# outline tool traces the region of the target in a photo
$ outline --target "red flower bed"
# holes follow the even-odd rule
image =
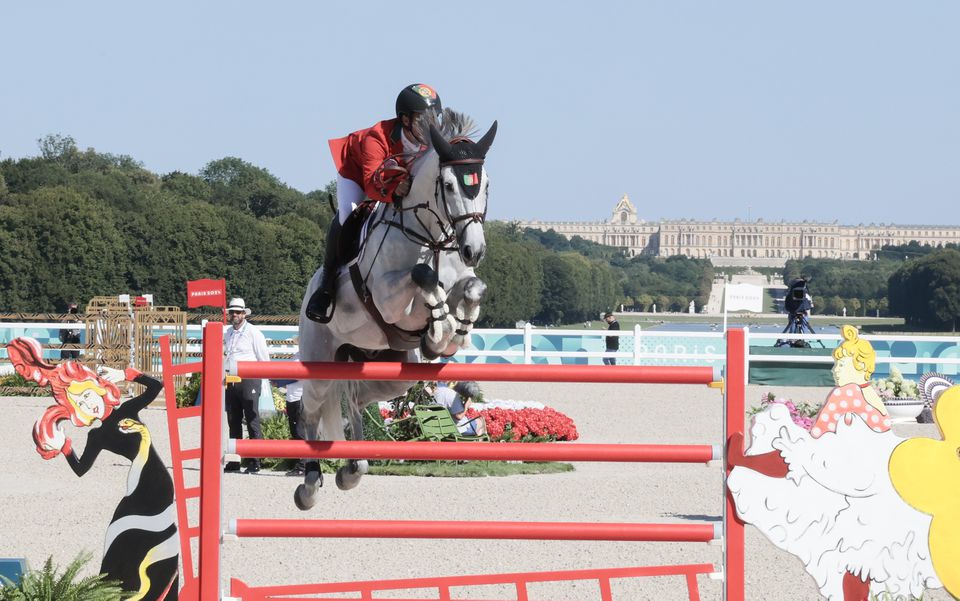
[[[471,408],[468,412],[468,417],[484,416],[488,433],[492,440],[499,441],[535,442],[552,441],[575,441],[579,436],[573,420],[564,414],[548,407],[543,409],[525,408],[517,410],[497,407],[478,412]]]
[[[468,418],[483,417],[491,440],[498,441],[532,442],[565,441],[577,440],[579,435],[572,419],[560,412],[548,407],[543,409],[529,408],[518,409],[494,408],[478,411],[471,407],[467,412]],[[386,419],[392,417],[390,409],[380,409],[381,416]]]

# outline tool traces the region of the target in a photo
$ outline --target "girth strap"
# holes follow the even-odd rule
[[[414,331],[404,329],[385,321],[374,303],[358,266],[355,262],[349,268],[349,272],[356,294],[363,304],[367,311],[387,337],[390,348],[396,350],[410,350],[418,348],[422,337],[427,331],[427,327]]]

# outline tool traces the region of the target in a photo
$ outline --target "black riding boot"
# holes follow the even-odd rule
[[[327,235],[321,282],[309,300],[305,312],[307,317],[314,322],[327,323],[331,320],[335,309],[335,304],[339,242],[341,227],[338,216],[334,215]]]

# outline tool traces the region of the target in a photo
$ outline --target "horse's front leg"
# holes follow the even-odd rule
[[[455,323],[454,335],[450,338],[448,347],[444,350],[444,355],[451,355],[461,348],[468,348],[470,344],[470,334],[480,314],[480,304],[487,288],[486,284],[476,276],[470,275],[459,280],[452,288],[448,297],[448,304],[454,306],[453,316]]]
[[[371,291],[384,321],[395,324],[410,316],[415,308],[414,304],[421,296],[429,312],[426,325],[427,329],[422,349],[430,359],[438,356],[447,345],[456,328],[456,323],[448,309],[446,293],[440,283],[436,271],[426,264],[418,264],[409,270],[399,270],[383,274],[374,281]]]

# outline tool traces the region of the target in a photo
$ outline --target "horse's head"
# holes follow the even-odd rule
[[[431,142],[439,158],[439,173],[436,183],[436,199],[440,213],[447,219],[455,234],[460,257],[467,266],[474,267],[479,264],[485,253],[485,241],[483,227],[487,209],[487,196],[489,181],[483,165],[485,157],[496,135],[497,125],[496,120],[486,134],[477,143],[465,137],[456,137],[448,141],[434,126],[430,127]]]

